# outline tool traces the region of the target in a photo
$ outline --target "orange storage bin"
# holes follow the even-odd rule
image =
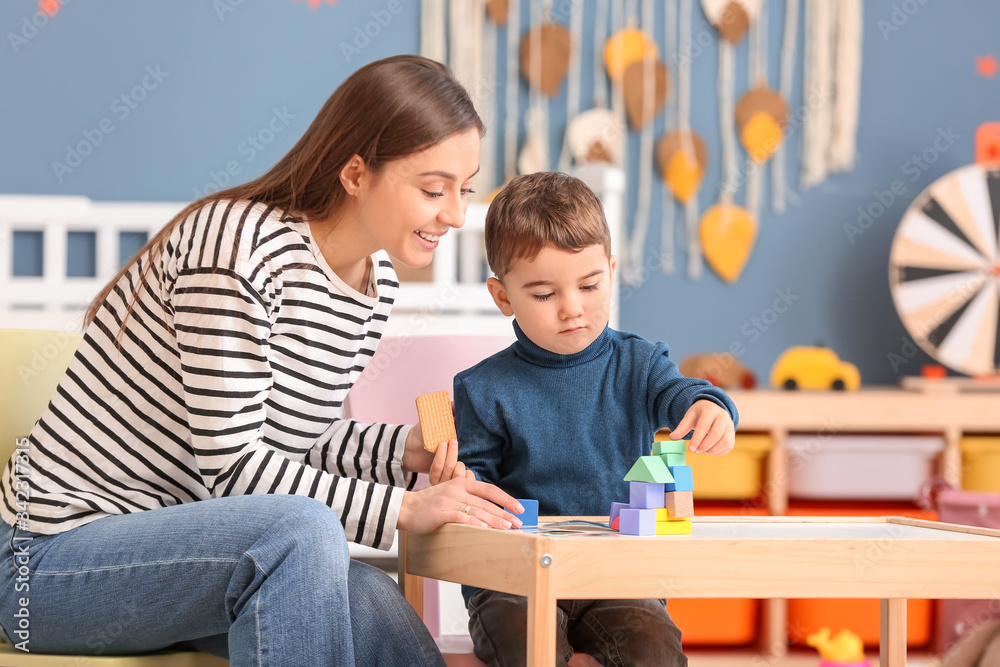
[[[871,599],[796,599],[788,601],[788,635],[790,643],[805,645],[807,636],[823,627],[828,627],[835,632],[840,629],[848,629],[857,634],[867,647],[878,647],[880,638],[880,601]],[[840,516],[851,517],[900,516],[925,520],[937,520],[936,512],[917,508],[907,504],[875,503],[800,503],[790,504],[787,514],[791,516]],[[931,600],[909,599],[907,603],[907,646],[925,646],[931,639],[933,604]]]
[[[825,626],[836,632],[840,629],[848,629],[857,634],[867,647],[878,647],[880,639],[880,601],[872,599],[797,599],[788,601],[788,637],[791,644],[806,645],[807,636]],[[929,642],[931,635],[932,600],[909,599],[907,603],[907,645],[912,647],[923,646]]]
[[[685,647],[699,645],[732,646],[752,643],[757,635],[757,624],[759,612],[759,601],[752,599],[689,599],[679,598],[668,600],[667,610],[676,624],[682,630],[682,640]]]

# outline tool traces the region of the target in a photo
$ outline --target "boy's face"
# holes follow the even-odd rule
[[[502,279],[489,278],[488,287],[499,309],[507,316],[513,315],[523,331],[532,342],[549,351],[560,354],[572,354],[583,350],[601,334],[609,320],[611,284],[616,262],[615,256],[607,257],[603,245],[591,245],[578,252],[568,251],[549,246],[544,247],[533,260],[518,260]]]

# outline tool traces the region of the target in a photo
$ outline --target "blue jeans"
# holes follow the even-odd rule
[[[575,650],[586,653],[602,665],[618,667],[686,667],[688,662],[682,651],[681,633],[666,611],[664,600],[625,599],[621,600],[561,600],[557,601],[556,665],[565,667]],[[490,667],[518,667],[526,664],[527,601],[525,597],[481,589],[469,601],[469,626],[476,656]]]
[[[380,570],[350,560],[343,530],[335,513],[317,500],[289,495],[254,495],[220,498],[120,516],[106,517],[57,535],[38,535],[0,524],[0,625],[13,645],[27,639],[26,649],[33,652],[96,655],[130,654],[169,648],[199,650],[229,658],[232,667],[364,665],[444,666],[444,662],[429,633],[392,580]]]

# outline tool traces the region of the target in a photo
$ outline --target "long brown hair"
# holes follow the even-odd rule
[[[149,251],[144,270],[131,296],[129,314],[146,280],[147,273],[175,227],[195,211],[213,201],[248,200],[274,206],[288,215],[304,220],[328,220],[345,201],[346,193],[340,180],[340,171],[354,155],[360,155],[368,169],[377,173],[385,163],[422,151],[457,133],[475,129],[482,135],[485,128],[466,90],[443,64],[416,55],[400,55],[373,62],[354,72],[331,95],[296,145],[267,172],[255,180],[206,196],[191,203],[170,220],[102,290],[89,305],[84,321],[88,326],[119,280]]]

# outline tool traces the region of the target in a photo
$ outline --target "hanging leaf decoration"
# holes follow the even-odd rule
[[[764,87],[759,87],[748,92],[740,99],[735,108],[735,117],[736,127],[742,144],[750,157],[759,164],[768,160],[782,142],[788,113],[788,105],[775,90]]]
[[[635,128],[641,128],[651,121],[662,110],[667,98],[669,87],[669,74],[664,64],[654,59],[635,60],[625,68],[622,79],[622,83],[626,112],[631,126]],[[646,83],[645,78],[647,73],[653,77],[653,99],[651,105],[647,105],[645,98],[646,92]]]
[[[556,96],[569,68],[572,45],[569,31],[562,24],[546,23],[531,31],[522,38],[520,45],[520,65],[522,74],[530,85],[550,96]],[[541,59],[540,64],[534,62],[535,57]],[[540,48],[540,54],[533,53],[536,48]]]
[[[709,164],[709,153],[704,139],[694,131],[676,130],[664,136],[659,142],[657,148],[657,161],[662,177],[676,199],[682,203],[687,203],[697,192]]]
[[[702,218],[700,226],[700,237],[705,258],[710,265],[722,278],[731,283],[735,282],[741,273],[749,257],[757,236],[757,223],[749,212],[744,208],[731,204],[720,203],[707,210]]]

